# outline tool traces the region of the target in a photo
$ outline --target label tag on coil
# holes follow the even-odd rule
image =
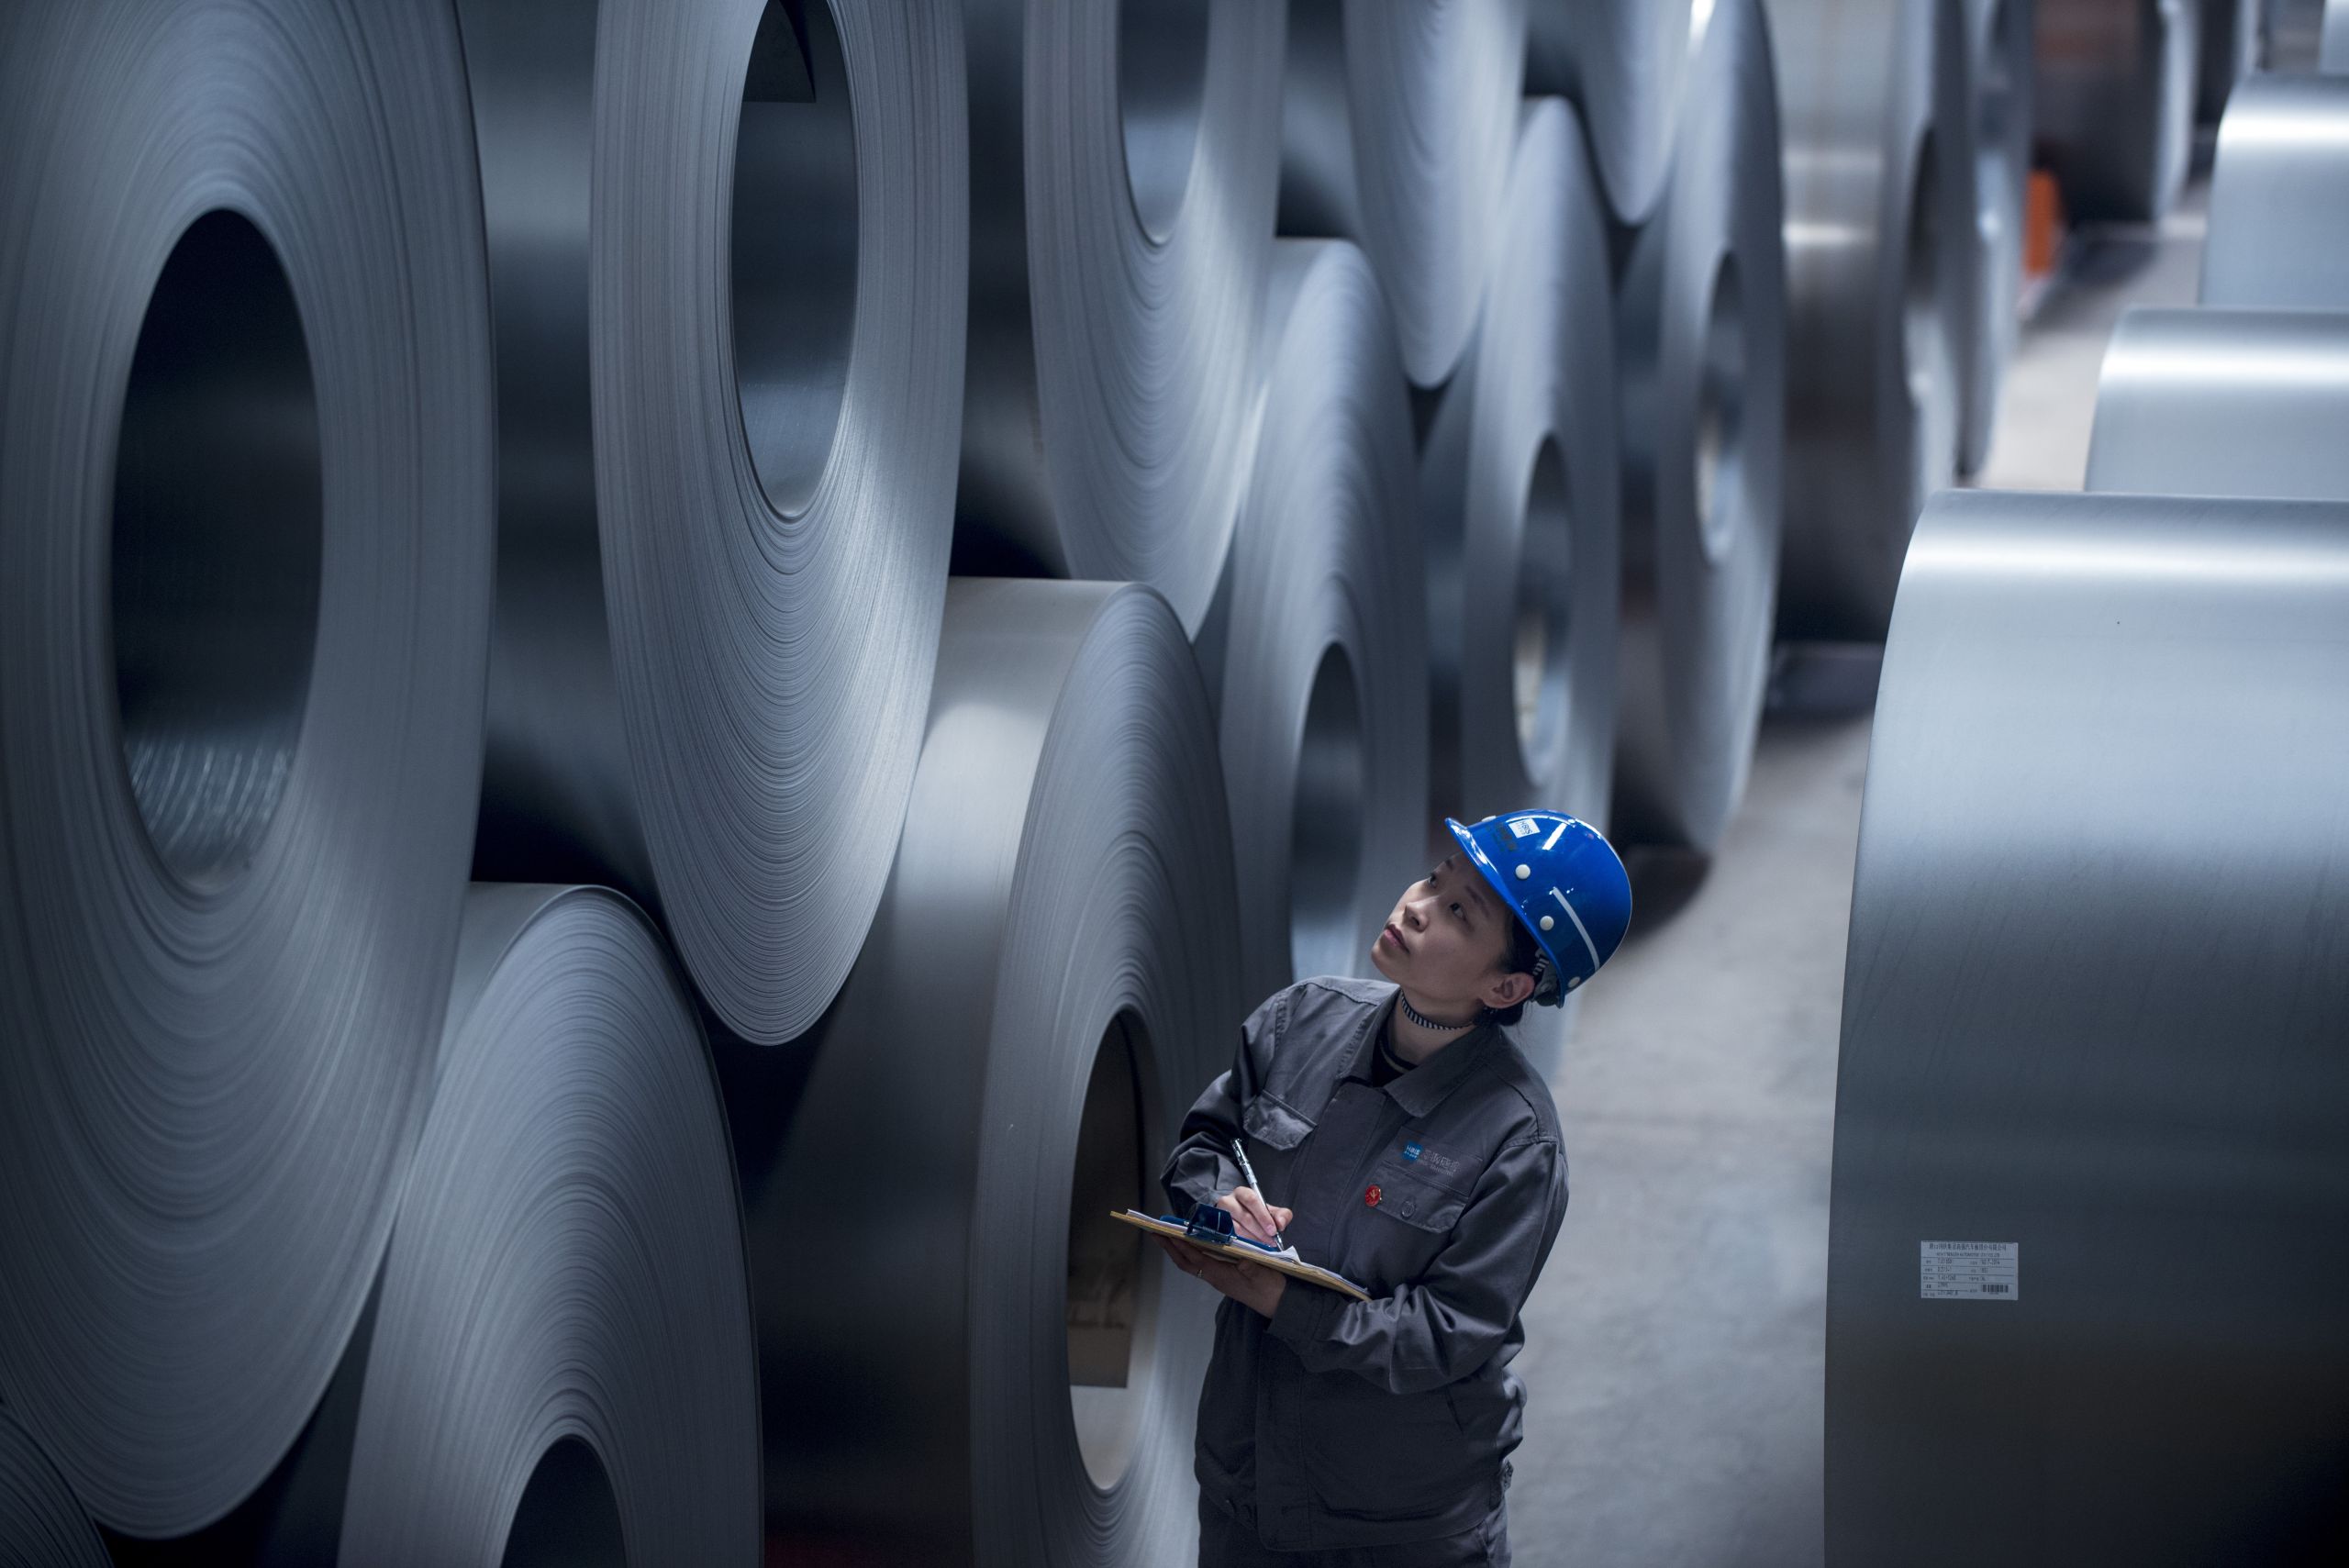
[[[1920,1299],[1972,1299],[2010,1301],[2019,1300],[2019,1242],[1943,1241],[1920,1241]]]

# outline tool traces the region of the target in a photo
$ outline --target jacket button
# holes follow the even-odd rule
[[[1375,1184],[1367,1188],[1364,1198],[1365,1204],[1370,1207],[1376,1207],[1382,1202],[1383,1195],[1381,1187]]]
[[[1407,1217],[1412,1216],[1415,1212],[1415,1200],[1407,1196],[1402,1206],[1402,1213]]]

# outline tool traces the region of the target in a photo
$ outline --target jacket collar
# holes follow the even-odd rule
[[[1413,1118],[1425,1118],[1441,1105],[1478,1063],[1500,1033],[1496,1026],[1482,1021],[1412,1069],[1402,1073],[1384,1086],[1384,1091]],[[1380,1032],[1385,1029],[1399,998],[1399,988],[1390,985],[1386,999],[1371,1011],[1367,1027],[1356,1042],[1348,1074],[1368,1080],[1371,1062]]]

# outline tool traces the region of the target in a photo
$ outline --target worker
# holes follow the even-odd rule
[[[1179,1267],[1221,1292],[1213,1354],[1198,1407],[1194,1467],[1200,1485],[1200,1568],[1428,1568],[1509,1563],[1505,1496],[1526,1393],[1508,1366],[1524,1343],[1519,1315],[1551,1251],[1567,1206],[1566,1163],[1552,1095],[1506,1032],[1529,1003],[1557,1006],[1586,984],[1622,940],[1631,899],[1622,864],[1601,834],[1562,812],[1529,810],[1449,828],[1459,849],[1403,893],[1369,951],[1382,980],[1314,977],[1275,994],[1244,1022],[1235,1062],[1192,1106],[1160,1179],[1181,1215],[1204,1203],[1229,1212],[1236,1233],[1295,1251],[1363,1286],[1366,1303],[1183,1240],[1161,1241]],[[1241,1154],[1263,1190],[1242,1181]]]

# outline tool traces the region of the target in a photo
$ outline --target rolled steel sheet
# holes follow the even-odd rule
[[[2100,379],[2086,484],[2088,490],[2222,497],[2349,501],[2349,314],[2202,309],[2135,309],[2123,316],[2107,350]]]
[[[1692,44],[1706,6],[1699,0],[1527,0],[1530,26],[1525,91],[1566,95],[1579,106],[1610,209],[1626,225],[1644,222],[1662,195],[1669,172],[1673,142],[1681,123]]]
[[[1241,1012],[1229,834],[1207,697],[1178,622],[1158,596],[1136,586],[958,579],[950,588],[929,734],[885,904],[854,974],[816,1035],[806,1090],[784,1128],[751,1075],[778,1053],[722,1051],[751,1237],[764,1398],[770,1559],[1015,1564],[1187,1562],[1197,1532],[1192,1420],[1211,1339],[1211,1295],[1191,1288],[1107,1211],[1160,1204],[1153,1177],[1192,1097],[1229,1060]]]
[[[1618,836],[1711,849],[1742,793],[1759,723],[1770,652],[1780,543],[1785,428],[1786,286],[1777,107],[1770,47],[1759,0],[1718,0],[1696,61],[1671,181],[1655,213],[1639,233],[1619,283],[1624,532],[1621,669],[1613,818]]]
[[[441,11],[337,0],[230,0],[197,8],[96,0],[26,0],[0,11],[0,1387],[98,1521],[132,1536],[176,1534],[228,1510],[291,1443],[335,1367],[373,1276],[428,1094],[473,826],[492,586],[492,382],[480,207],[458,34]]]
[[[1783,123],[1788,311],[1787,447],[1779,628],[1792,637],[1881,639],[1910,531],[1924,499],[1953,478],[1958,404],[1951,324],[1956,317],[1961,250],[1971,243],[1972,211],[1955,198],[1934,127],[1936,16],[1928,0],[1854,6],[1839,0],[1769,0],[1766,9],[1776,50]]]
[[[2327,0],[2322,20],[2320,48],[2319,69],[2326,74],[2349,74],[2349,0]]]
[[[1538,803],[1603,824],[1611,798],[1620,598],[1620,482],[1614,402],[1616,357],[1604,214],[1575,114],[1562,99],[1529,100],[1522,117],[1476,344],[1438,404],[1421,451],[1419,484],[1431,636],[1431,804],[1438,812],[1473,817]]]
[[[111,1561],[99,1534],[60,1473],[28,1431],[5,1408],[0,1407],[0,1561],[15,1568],[106,1568]]]
[[[2349,310],[2349,77],[2262,75],[2246,82],[2234,95],[2219,133],[2199,297],[2203,306]]]
[[[1250,415],[1259,377],[1258,332],[1277,196],[1285,7],[1247,0],[1135,0],[1070,6],[1040,0],[965,0],[971,175],[970,335],[954,570],[1138,581],[1160,590],[1192,631],[1206,615],[1223,562],[1249,463]]]
[[[478,873],[485,878],[608,881],[659,912],[705,999],[727,1029],[761,1043],[795,1037],[822,1011],[852,962],[886,869],[868,846],[896,830],[917,753],[952,536],[967,270],[961,14],[948,5],[897,10],[755,0],[460,0],[482,148],[501,380],[499,591]]]
[[[2150,222],[2165,217],[2183,185],[2191,158],[2199,45],[2199,0],[2036,0],[2034,116],[2038,158],[2056,175],[2069,216],[2076,219]]]
[[[2340,1331],[2349,1258],[2349,827],[2340,806],[2349,737],[2349,506],[2127,496],[1967,494],[1939,498],[1918,529],[1883,666],[1858,850],[1837,1096],[1827,1310],[1826,1561],[2186,1563],[2334,1562],[2349,1531],[2349,1344]],[[2012,1271],[1934,1267],[1922,1242],[2010,1245]]]
[[[1958,195],[1952,206],[1963,227],[1948,254],[1957,274],[1951,331],[1958,384],[1957,468],[1962,473],[1976,473],[1987,461],[2003,376],[2019,327],[2025,192],[2031,167],[2032,0],[1938,0],[1942,30],[1936,62],[1937,120],[1951,132],[1943,145],[1943,167]]]
[[[1428,778],[1427,612],[1413,486],[1411,412],[1386,302],[1364,253],[1346,241],[1278,241],[1267,303],[1267,371],[1255,467],[1243,500],[1225,580],[1197,646],[1215,712],[1234,845],[1245,995],[1264,996],[1302,976],[1364,972],[1371,940],[1398,889],[1423,871]]]
[[[622,898],[596,888],[477,884],[467,902],[438,1086],[385,1265],[366,1362],[342,1515],[340,1562],[350,1564],[606,1561],[632,1562],[754,1563],[761,1554],[756,1357],[727,1127],[691,996],[647,920]]]
[[[1435,4],[1397,6],[1356,0],[1294,0],[1290,11],[1283,102],[1279,229],[1285,235],[1353,238],[1368,254],[1391,307],[1405,370],[1416,386],[1440,386],[1457,364],[1474,329],[1513,144],[1525,61],[1526,0],[1435,0]]]

